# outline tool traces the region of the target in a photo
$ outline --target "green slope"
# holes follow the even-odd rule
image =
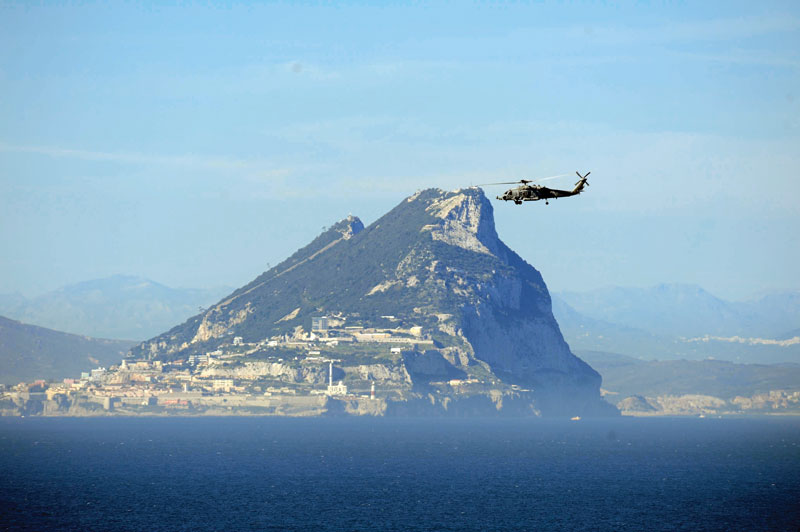
[[[104,366],[119,362],[126,352],[135,343],[130,341],[98,339],[65,333],[23,323],[0,316],[0,384],[14,384],[39,379],[56,380],[68,377],[78,377],[82,371],[86,371],[99,365]]]

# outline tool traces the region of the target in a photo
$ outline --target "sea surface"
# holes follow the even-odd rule
[[[532,419],[420,419],[140,418],[0,418],[0,530],[156,531],[324,530],[647,530],[797,530],[800,525],[800,418],[731,419],[637,418],[571,421]]]

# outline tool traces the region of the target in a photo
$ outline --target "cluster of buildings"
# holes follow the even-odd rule
[[[158,360],[122,360],[120,364],[107,368],[99,367],[74,378],[66,378],[59,382],[36,381],[6,388],[1,395],[15,403],[37,397],[43,400],[62,402],[79,396],[103,405],[106,410],[122,405],[185,407],[201,400],[206,403],[224,402],[234,397],[348,396],[355,395],[343,381],[334,382],[334,363],[343,362],[360,347],[383,351],[390,357],[406,349],[417,349],[432,345],[433,341],[425,337],[421,327],[381,329],[358,326],[345,326],[342,318],[324,316],[313,318],[311,331],[296,330],[293,334],[272,337],[258,342],[247,342],[239,336],[209,352],[189,355],[181,359],[167,362]],[[375,398],[375,382],[359,382],[360,398]]]

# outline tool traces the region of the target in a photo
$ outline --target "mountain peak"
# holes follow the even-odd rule
[[[83,281],[65,286],[56,290],[56,292],[74,294],[85,293],[98,290],[109,291],[127,291],[152,288],[159,289],[167,289],[165,286],[143,277],[134,275],[124,274],[115,274],[108,277]]]
[[[480,188],[468,188],[453,191],[448,193],[443,193],[428,206],[426,210],[442,221],[435,225],[427,225],[423,229],[430,230],[432,238],[471,251],[493,255],[497,255],[499,246],[493,215],[493,207]]]

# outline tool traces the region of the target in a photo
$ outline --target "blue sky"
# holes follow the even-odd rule
[[[454,189],[472,184],[592,170],[589,190],[577,198],[521,206],[493,203],[500,238],[541,271],[552,290],[587,289],[608,285],[648,285],[664,282],[696,283],[721,296],[736,300],[766,291],[800,288],[796,273],[800,257],[800,5],[795,2],[422,4],[311,3],[221,4],[1,3],[0,17],[0,292],[39,293],[65,284],[120,273],[142,275],[173,286],[240,286],[314,237],[323,228],[352,213],[369,223],[419,188]],[[503,190],[486,188],[491,198]]]

